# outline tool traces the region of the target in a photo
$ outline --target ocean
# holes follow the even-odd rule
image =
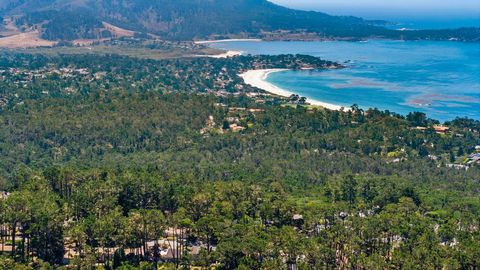
[[[419,30],[426,29],[453,29],[467,27],[480,27],[480,14],[476,17],[472,17],[448,18],[439,17],[441,18],[426,18],[422,17],[418,18],[402,18],[388,19],[386,20],[391,23],[385,26],[388,28],[393,29],[402,29],[402,28]]]
[[[423,41],[370,40],[366,42],[253,42],[247,41],[215,43],[212,47],[230,50],[238,50],[248,54],[308,54],[344,64],[347,68],[338,70],[316,71],[285,71],[271,74],[267,79],[270,83],[305,97],[348,107],[355,104],[364,109],[373,108],[390,111],[404,115],[414,111],[425,112],[428,117],[442,121],[452,120],[457,117],[467,117],[480,120],[480,44],[474,43]]]

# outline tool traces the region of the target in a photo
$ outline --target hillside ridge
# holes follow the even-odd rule
[[[100,39],[114,36],[111,30],[103,26],[105,22],[116,27],[142,34],[152,34],[166,40],[184,40],[217,39],[237,37],[251,37],[275,40],[313,40],[317,39],[356,40],[371,38],[479,41],[480,33],[478,28],[469,28],[454,30],[397,31],[388,29],[378,25],[379,21],[370,21],[355,17],[333,16],[320,12],[296,10],[280,6],[265,0],[239,0],[234,2],[226,0],[161,0],[157,1],[141,0],[114,1],[110,0],[2,0],[0,4],[0,16],[14,18],[16,25],[19,29],[42,28],[42,38],[53,41],[70,41],[80,39]]]

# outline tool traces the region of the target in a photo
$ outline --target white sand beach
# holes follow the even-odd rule
[[[193,43],[198,44],[210,44],[215,43],[232,42],[239,42],[243,41],[254,42],[260,42],[263,40],[261,39],[224,39],[220,40],[210,40],[196,41]]]
[[[284,97],[288,97],[295,93],[285,89],[283,89],[272,84],[267,81],[266,80],[271,73],[277,72],[286,71],[286,69],[265,69],[261,70],[250,70],[238,76],[242,77],[245,83],[250,85],[264,90],[270,93]],[[349,109],[338,105],[327,103],[320,101],[308,98],[306,101],[312,105],[320,106],[332,110],[341,110],[343,107],[345,110]]]
[[[230,51],[226,51],[226,52],[214,55],[194,55],[194,57],[201,57],[218,58],[226,58],[238,56],[243,54],[242,53],[244,52],[240,51],[228,50]]]
[[[215,55],[208,55],[205,57],[218,58],[225,58],[237,56],[242,55],[242,51],[238,51],[230,50],[226,52],[221,54]]]

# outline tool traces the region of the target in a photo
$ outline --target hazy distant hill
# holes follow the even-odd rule
[[[399,32],[376,26],[372,22],[353,17],[344,17],[332,16],[318,12],[299,11],[283,7],[264,0],[131,0],[0,0],[0,11],[3,16],[14,15],[19,15],[24,17],[17,20],[17,25],[25,27],[40,25],[43,30],[43,37],[52,40],[70,40],[84,38],[97,38],[109,36],[109,31],[102,28],[102,21],[130,30],[154,34],[169,39],[188,39],[235,35],[243,34],[253,36],[268,32],[282,30],[299,33],[314,33],[320,37],[347,38],[381,37],[392,38],[400,38]],[[446,39],[454,36],[442,37]]]

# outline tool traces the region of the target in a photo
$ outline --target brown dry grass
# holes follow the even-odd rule
[[[115,38],[126,37],[130,37],[134,36],[135,32],[118,27],[105,22],[103,22],[103,25],[105,29],[111,32],[113,37]],[[92,45],[96,42],[101,42],[111,40],[111,38],[105,38],[101,39],[78,39],[73,41],[74,46],[88,46]]]
[[[109,38],[106,38],[102,39],[79,39],[72,41],[73,45],[78,46],[88,46],[92,45],[96,42],[102,42],[107,41],[112,39]]]
[[[55,46],[56,42],[46,40],[41,38],[38,31],[34,31],[30,32],[17,34],[11,36],[0,38],[0,47],[9,48],[25,48],[46,47],[50,47]]]
[[[112,33],[113,36],[117,38],[119,37],[123,37],[125,36],[130,37],[134,36],[135,32],[115,26],[105,22],[103,22],[103,26]]]

